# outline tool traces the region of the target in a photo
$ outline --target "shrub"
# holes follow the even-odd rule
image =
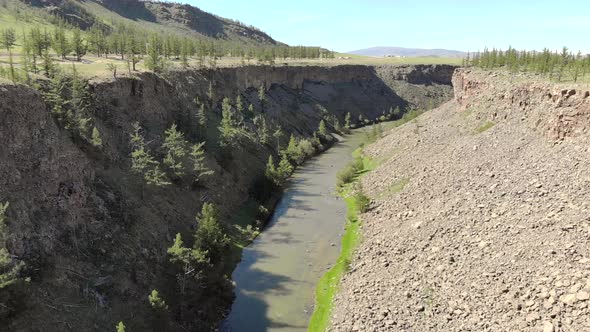
[[[355,187],[353,195],[355,203],[356,208],[360,213],[364,213],[367,212],[371,202],[370,198],[364,194],[362,186],[359,184]]]
[[[337,174],[337,187],[341,187],[349,183],[353,182],[356,174],[356,172],[353,166],[354,165],[347,165],[344,169],[340,170]]]
[[[302,139],[299,143],[299,147],[300,153],[304,158],[305,159],[307,159],[315,155],[316,150],[313,144],[310,140],[306,139]]]
[[[362,157],[356,157],[352,162],[343,169],[337,173],[337,184],[339,188],[347,184],[351,183],[355,180],[357,173],[361,172],[364,168],[364,163]]]

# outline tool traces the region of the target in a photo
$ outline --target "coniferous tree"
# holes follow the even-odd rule
[[[91,119],[85,116],[91,106],[91,95],[88,89],[87,82],[82,79],[78,73],[75,65],[72,65],[72,72],[71,99],[69,102],[72,111],[68,113],[73,117],[70,121],[71,123],[71,127],[76,129],[80,136],[87,139],[91,136],[89,124]]]
[[[352,113],[348,112],[345,117],[345,125],[344,127],[347,131],[351,129],[351,114]]]
[[[73,33],[72,42],[72,49],[75,55],[78,62],[81,61],[82,57],[86,55],[87,51],[87,47],[86,42],[83,38],[80,30],[78,29],[74,29]]]
[[[133,132],[131,135],[131,144],[133,148],[131,155],[131,171],[141,176],[147,184],[157,186],[163,186],[171,184],[167,179],[166,175],[160,168],[160,163],[151,155],[144,138],[141,133],[141,127],[137,121],[133,125]]]
[[[243,125],[245,116],[244,111],[244,107],[242,101],[242,99],[240,95],[238,95],[236,99],[236,104],[237,118],[238,125]]]
[[[197,117],[198,123],[201,128],[205,128],[207,124],[207,118],[205,110],[205,105],[202,103],[200,103],[197,113]]]
[[[318,132],[322,137],[327,138],[328,134],[328,132],[326,126],[325,121],[322,119],[319,124]]]
[[[165,138],[162,147],[166,155],[164,159],[164,164],[175,178],[180,179],[185,173],[185,167],[183,164],[183,160],[187,154],[187,143],[184,138],[184,134],[178,130],[176,124],[173,124],[170,128],[165,131]]]
[[[166,311],[168,310],[168,306],[164,300],[161,297],[156,289],[155,289],[148,295],[148,299],[152,308],[158,311]]]
[[[47,50],[44,50],[42,54],[43,65],[43,69],[46,77],[53,77],[56,71],[56,68],[52,58]]]
[[[5,28],[7,29],[0,30],[0,46],[7,50],[9,53],[15,44],[17,39],[15,30],[11,28]]]
[[[161,41],[158,36],[158,35],[154,34],[150,36],[149,43],[147,47],[147,58],[145,62],[146,68],[155,72],[159,72],[163,69],[161,55]]]
[[[280,151],[280,139],[284,136],[284,132],[283,132],[281,127],[279,125],[275,131],[274,130],[273,136],[276,140],[277,144],[277,152]]]
[[[62,57],[64,60],[71,51],[70,45],[67,39],[66,34],[65,28],[63,26],[59,26],[55,28],[54,33],[52,40],[52,46],[53,50],[57,53],[57,55]]]
[[[234,120],[232,111],[232,107],[230,103],[229,98],[225,97],[223,101],[222,106],[222,119],[219,128],[221,141],[223,145],[228,145],[233,143],[235,138],[236,132],[234,124]]]
[[[299,148],[297,140],[295,139],[294,135],[291,135],[287,147],[284,152],[285,154],[291,162],[295,164],[299,164],[303,161],[301,157]]]
[[[0,290],[1,290],[17,282],[19,278],[20,273],[24,266],[24,263],[13,259],[6,247],[8,239],[8,228],[6,224],[6,213],[9,206],[8,202],[4,203],[0,203]]]
[[[217,264],[221,262],[229,245],[229,239],[225,234],[223,229],[218,219],[218,212],[216,207],[210,203],[205,203],[202,208],[201,213],[197,216],[198,226],[194,234],[195,239],[194,248],[199,249],[207,253],[207,256],[212,264]]]
[[[102,140],[100,134],[100,133],[96,127],[93,127],[91,139],[91,143],[96,147],[98,147],[102,146]]]
[[[277,175],[277,171],[276,168],[272,155],[270,155],[268,159],[268,160],[265,171],[265,176],[270,180],[276,185],[280,185],[280,182]]]
[[[205,154],[204,147],[205,142],[201,142],[203,143],[194,144],[191,149],[190,156],[193,166],[193,171],[195,176],[195,180],[198,181],[201,177],[211,175],[215,173],[207,167],[204,162],[205,158]]]
[[[265,118],[261,115],[257,115],[256,117],[255,115],[253,122],[257,129],[257,135],[259,140],[262,145],[267,144],[269,141],[269,131],[267,123]]]
[[[121,321],[117,324],[116,329],[116,331],[119,332],[125,332],[126,327],[122,321]]]
[[[277,174],[279,178],[280,183],[283,184],[289,177],[293,172],[293,167],[290,162],[288,156],[284,153],[281,154],[281,159],[277,168]]]

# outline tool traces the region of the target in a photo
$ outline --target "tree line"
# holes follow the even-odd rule
[[[278,45],[263,45],[247,44],[242,42],[183,36],[176,34],[141,30],[131,25],[120,23],[111,28],[102,24],[93,26],[89,29],[84,31],[63,21],[58,21],[52,29],[33,27],[27,31],[19,32],[12,28],[0,29],[0,46],[10,54],[10,67],[14,68],[12,57],[14,47],[20,46],[22,58],[20,69],[38,74],[42,73],[47,75],[46,64],[54,56],[63,59],[73,56],[77,62],[89,54],[99,57],[116,57],[126,61],[129,71],[135,71],[137,63],[144,60],[146,69],[158,72],[165,69],[170,60],[177,60],[185,67],[189,66],[191,61],[196,61],[199,67],[208,65],[215,68],[218,59],[225,57],[241,58],[244,65],[252,60],[272,64],[279,59],[304,59],[333,58],[335,53],[318,47]],[[3,76],[15,79],[14,74],[3,72]]]
[[[574,54],[567,47],[563,47],[560,51],[552,51],[546,48],[541,51],[537,51],[517,50],[511,47],[505,51],[493,48],[491,50],[486,47],[483,51],[468,55],[462,64],[465,66],[472,66],[486,69],[505,68],[512,72],[532,72],[559,81],[569,78],[575,82],[579,79],[583,79],[590,71],[590,56],[578,52]]]

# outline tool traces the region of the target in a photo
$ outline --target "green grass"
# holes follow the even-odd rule
[[[402,191],[408,183],[409,183],[410,179],[405,177],[395,182],[391,185],[385,190],[380,193],[379,193],[378,197],[381,198],[386,198],[391,196]]]
[[[402,118],[397,120],[385,123],[384,124],[384,130],[390,130],[398,127],[417,118],[421,115],[425,113],[427,111],[419,110],[411,110],[403,114]]]
[[[357,195],[354,195],[354,182],[345,185],[341,188],[339,194],[343,197],[347,207],[347,212],[345,232],[342,238],[342,248],[336,264],[327,272],[323,276],[318,283],[316,287],[315,304],[315,308],[308,327],[308,331],[313,332],[321,332],[325,331],[329,324],[331,314],[332,304],[334,297],[337,292],[340,281],[345,272],[349,271],[351,259],[355,249],[360,241],[360,224]],[[355,182],[364,174],[376,167],[377,163],[367,157],[362,155],[362,151],[360,147],[352,153],[354,158],[362,158],[364,168],[358,171],[355,176]]]
[[[494,127],[495,123],[490,121],[489,121],[477,128],[475,129],[476,133],[482,133],[493,127]]]
[[[458,58],[434,57],[406,57],[402,58],[388,57],[374,57],[342,53],[335,53],[335,60],[339,62],[346,62],[352,64],[377,65],[382,64],[439,64],[462,65],[462,59]],[[340,58],[350,58],[348,59],[338,59]]]

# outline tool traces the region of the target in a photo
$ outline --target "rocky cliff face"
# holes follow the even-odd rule
[[[331,331],[506,331],[583,331],[589,329],[588,306],[590,287],[588,232],[590,225],[588,196],[590,192],[588,133],[589,85],[549,83],[538,77],[501,72],[461,69],[452,77],[456,99],[392,131],[364,152],[384,163],[363,179],[363,186],[373,199],[372,209],[363,216],[363,241],[357,251],[349,272],[342,280],[341,291],[336,298]]]
[[[553,84],[525,75],[509,76],[498,73],[489,73],[467,70],[458,70],[453,77],[453,82],[455,99],[463,109],[481,105],[494,111],[489,120],[506,119],[511,116],[520,117],[532,127],[538,128],[545,132],[546,136],[551,139],[563,139],[567,137],[584,135],[590,128],[590,88],[583,84]]]
[[[380,67],[346,66],[330,68],[310,67],[250,67],[178,72],[164,78],[151,74],[105,82],[91,82],[93,123],[101,133],[103,143],[100,149],[80,141],[56,124],[39,92],[27,87],[7,85],[0,87],[0,137],[4,142],[0,147],[0,201],[8,201],[9,248],[14,257],[27,263],[26,275],[32,279],[16,300],[10,300],[8,309],[0,312],[3,330],[18,331],[111,330],[116,322],[124,321],[130,330],[150,330],[152,317],[147,296],[152,289],[158,289],[164,298],[173,299],[177,296],[176,283],[166,252],[176,233],[181,232],[185,239],[190,239],[196,215],[204,201],[212,202],[219,206],[228,230],[235,233],[234,221],[244,206],[255,199],[256,180],[262,176],[268,156],[276,153],[276,143],[243,142],[229,150],[219,146],[220,101],[224,96],[234,99],[240,94],[245,105],[251,104],[263,113],[269,124],[281,126],[286,134],[281,142],[284,146],[290,134],[300,137],[310,137],[326,114],[336,116],[342,123],[346,112],[373,120],[391,107],[409,108],[429,105],[450,98],[452,89],[449,82],[452,67]],[[133,122],[139,122],[151,147],[161,146],[163,132],[175,123],[191,142],[206,141],[206,163],[216,173],[196,186],[177,184],[161,188],[145,186],[140,178],[130,172],[130,136]],[[193,302],[199,304],[189,325],[195,330],[207,330],[221,318],[231,301],[231,293],[221,297],[214,289],[205,289]],[[207,129],[199,128],[196,118],[195,98],[213,106],[208,112]],[[261,105],[258,95],[259,86],[265,86],[267,100]],[[181,316],[172,316],[172,322],[183,321]],[[252,123],[247,123],[251,131],[256,129]]]

